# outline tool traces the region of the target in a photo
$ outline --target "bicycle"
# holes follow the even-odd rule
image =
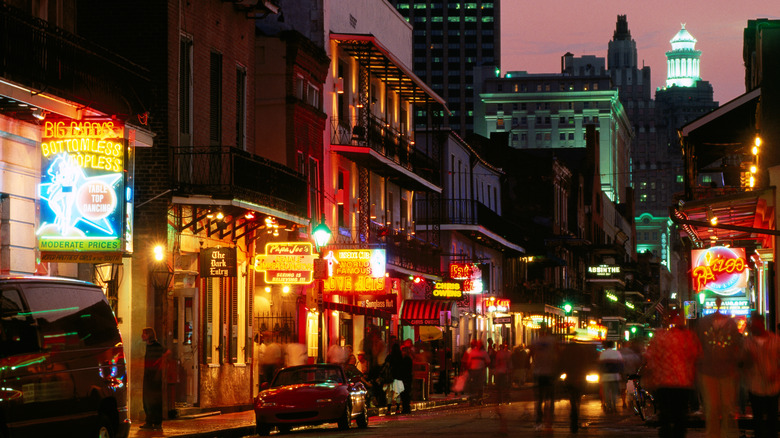
[[[655,415],[656,413],[654,398],[651,393],[646,390],[641,384],[641,376],[638,371],[637,373],[627,376],[628,383],[633,384],[633,390],[629,391],[628,393],[630,397],[630,405],[635,413],[640,417],[642,421],[647,421],[650,417]]]

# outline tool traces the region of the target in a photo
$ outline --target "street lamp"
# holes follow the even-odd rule
[[[324,282],[327,274],[321,274],[321,278],[318,279],[318,286],[320,289],[317,296],[318,318],[318,348],[317,359],[319,363],[324,362],[323,355],[323,325],[324,319],[323,310],[323,304]],[[320,223],[312,229],[312,233],[319,256],[316,263],[320,264],[324,263],[323,256],[323,249],[328,243],[331,237],[331,232],[325,221],[325,216],[323,215]],[[325,270],[320,268],[319,273]]]

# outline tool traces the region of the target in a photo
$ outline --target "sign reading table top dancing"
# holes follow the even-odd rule
[[[701,250],[692,250],[692,270],[693,286],[696,291],[708,290],[722,296],[732,296],[744,294],[747,283],[749,271],[744,248],[731,248],[719,246]]]
[[[118,252],[122,251],[124,192],[124,169],[125,149],[123,126],[117,125],[112,121],[90,122],[47,121],[44,125],[41,145],[42,155],[42,177],[39,192],[41,203],[41,224],[37,232],[40,251],[45,252]]]

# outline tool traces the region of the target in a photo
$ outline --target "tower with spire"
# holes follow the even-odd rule
[[[666,86],[692,87],[701,79],[700,74],[700,63],[701,51],[695,49],[695,45],[697,41],[686,29],[683,22],[681,29],[670,41],[673,50],[666,52],[667,62],[667,75]]]

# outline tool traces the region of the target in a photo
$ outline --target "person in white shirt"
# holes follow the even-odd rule
[[[600,381],[602,382],[604,394],[604,410],[608,413],[613,413],[617,411],[616,404],[617,398],[620,391],[619,381],[620,382],[623,369],[623,359],[621,353],[615,349],[615,341],[605,341],[605,350],[600,353],[599,360],[601,371]]]

